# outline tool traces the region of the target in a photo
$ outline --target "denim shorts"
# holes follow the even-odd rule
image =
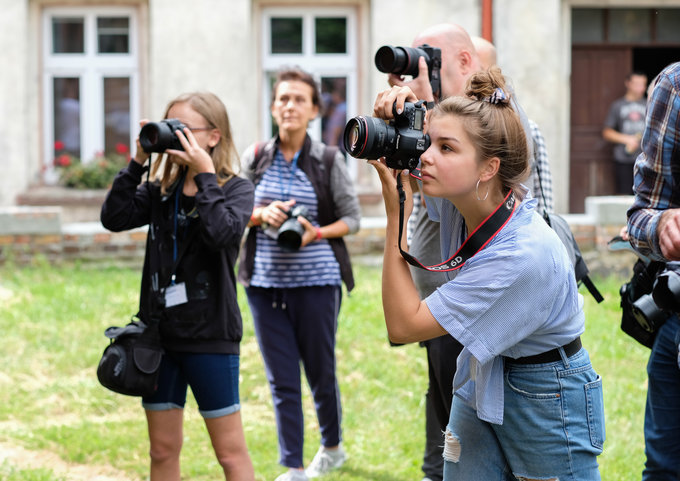
[[[602,380],[592,368],[587,351],[583,349],[568,358],[560,348],[563,360],[539,364],[518,364],[506,359],[504,377],[504,418],[502,426],[480,420],[474,410],[459,398],[454,398],[445,440],[445,459],[444,480],[468,481],[540,479],[558,479],[562,481],[591,481],[600,480],[597,457],[602,451],[605,438]]]
[[[201,415],[205,418],[216,418],[237,412],[240,408],[238,385],[239,379],[239,356],[230,354],[189,353],[166,351],[161,364],[157,392],[152,396],[142,398],[142,404],[145,409],[153,411],[159,411],[179,408],[183,410],[186,400],[187,386],[190,386]]]

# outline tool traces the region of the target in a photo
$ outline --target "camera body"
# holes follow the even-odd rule
[[[287,212],[288,218],[279,228],[277,234],[277,244],[286,252],[294,252],[299,250],[301,245],[304,228],[297,218],[301,216],[308,219],[309,214],[307,208],[301,205],[296,205]]]
[[[418,68],[418,62],[420,57],[424,57],[427,64],[430,84],[435,98],[440,98],[441,80],[440,72],[441,68],[441,49],[425,44],[423,44],[417,47],[383,46],[378,49],[375,55],[375,64],[379,71],[386,73],[393,73],[397,75],[409,75],[413,77],[417,77],[419,73]]]
[[[168,149],[180,150],[184,150],[178,137],[176,136],[175,131],[179,130],[183,131],[186,126],[178,119],[165,119],[158,122],[150,122],[144,125],[140,131],[139,138],[141,145],[145,153],[153,153],[151,152],[161,153]]]
[[[626,296],[633,301],[630,307],[631,313],[638,325],[648,333],[655,333],[673,312],[680,312],[680,262],[670,262],[665,264],[659,263],[652,263],[643,271],[637,273],[632,282],[621,287],[622,298]]]
[[[420,156],[430,145],[430,137],[423,132],[426,109],[421,100],[416,103],[405,102],[403,113],[397,114],[393,105],[394,119],[387,124],[382,120],[374,117],[358,116],[350,119],[346,125],[343,136],[345,150],[355,158],[366,159],[377,159],[385,156],[388,167],[400,170],[412,170],[417,167]]]

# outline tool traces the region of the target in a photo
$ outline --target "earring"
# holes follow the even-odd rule
[[[487,186],[487,191],[485,196],[483,197],[485,198],[480,198],[478,190],[481,179],[480,177],[476,185],[476,194],[477,200],[482,201],[486,200],[489,194],[489,186]]]

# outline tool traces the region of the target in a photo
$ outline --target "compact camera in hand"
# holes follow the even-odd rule
[[[416,168],[421,154],[430,147],[430,137],[423,132],[426,109],[422,101],[415,103],[405,102],[402,114],[397,114],[393,105],[394,120],[387,124],[381,119],[373,117],[359,116],[350,119],[346,125],[343,137],[345,150],[355,158],[366,159],[377,159],[385,156],[388,167],[400,170],[412,170]]]
[[[441,61],[441,49],[424,44],[417,47],[395,47],[386,45],[379,48],[375,56],[375,64],[379,71],[386,73],[393,73],[397,75],[409,75],[413,77],[417,77],[419,73],[418,64],[420,57],[424,57],[427,64],[430,84],[435,98],[440,98],[440,93],[441,81],[440,77]]]
[[[144,125],[141,130],[139,136],[140,143],[145,153],[150,153],[154,152],[161,153],[168,149],[181,150],[185,150],[175,132],[178,130],[182,131],[186,127],[179,119],[165,119],[159,122],[150,122]]]
[[[307,207],[300,205],[295,206],[287,212],[288,218],[278,229],[277,239],[277,243],[285,252],[294,252],[299,250],[301,245],[303,235],[305,230],[301,223],[296,219],[301,216],[309,220]]]

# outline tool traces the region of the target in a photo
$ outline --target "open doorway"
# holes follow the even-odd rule
[[[650,82],[659,73],[669,64],[675,62],[680,61],[680,47],[637,47],[632,49],[633,62],[633,70],[646,73]]]
[[[667,64],[680,60],[680,44],[677,33],[680,28],[680,8],[661,9],[643,8],[573,8],[572,13],[572,44],[569,212],[574,213],[584,212],[586,197],[615,194],[614,167],[611,144],[602,138],[602,129],[611,103],[625,93],[624,78],[631,71],[641,71],[646,73],[650,82]]]

